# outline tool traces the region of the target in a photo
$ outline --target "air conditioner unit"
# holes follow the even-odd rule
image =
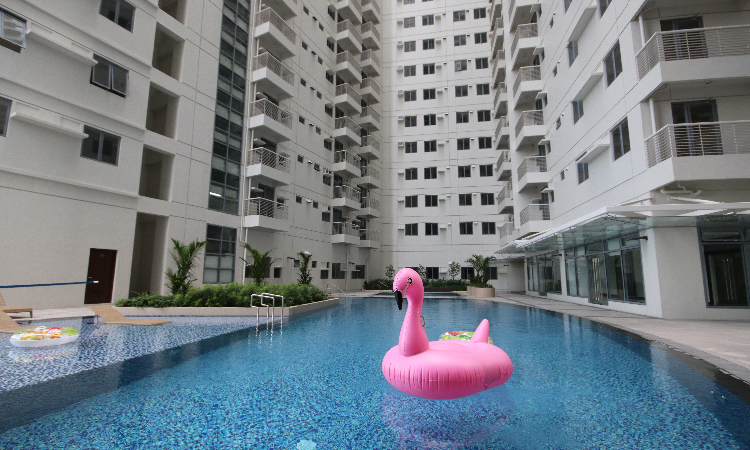
[[[400,169],[396,172],[400,175],[403,175],[405,171],[403,170],[405,169]],[[401,201],[400,199],[399,201]]]
[[[398,230],[404,230],[405,228],[405,226],[403,225],[398,225]]]
[[[398,18],[397,20],[397,24],[401,24],[403,23],[403,19],[402,18]]]
[[[404,121],[404,116],[398,116],[397,119],[399,121]]]
[[[398,90],[398,96],[403,96],[404,94],[404,90]]]
[[[403,45],[403,41],[398,41],[397,43],[397,47],[403,47],[404,43]]]
[[[404,147],[405,143],[404,145],[404,141],[399,141],[397,144],[399,148]]]
[[[399,71],[399,72],[404,70],[403,67],[403,65],[398,65],[397,67],[397,71]]]
[[[444,145],[444,142],[442,141],[438,141],[437,145],[442,146]],[[447,143],[447,140],[446,141]]]
[[[445,117],[444,116],[438,115],[437,118],[441,120]],[[449,115],[447,114],[449,113],[445,113],[445,116]]]

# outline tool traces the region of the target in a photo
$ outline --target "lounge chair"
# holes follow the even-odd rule
[[[110,304],[102,304],[100,305],[89,305],[88,308],[94,312],[98,318],[100,317],[109,324],[116,324],[137,325],[150,326],[171,323],[170,321],[145,319],[128,319],[119,312],[114,309]]]
[[[2,294],[0,294],[0,311],[7,313],[19,313],[28,312],[30,315],[30,317],[33,317],[33,309],[26,307],[12,307],[6,306],[5,302],[3,298]]]
[[[4,312],[0,311],[0,332],[13,333],[26,329],[15,322],[14,319],[9,316]]]

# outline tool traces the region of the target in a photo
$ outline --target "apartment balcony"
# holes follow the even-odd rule
[[[361,177],[360,162],[361,158],[346,150],[342,150],[334,152],[334,163],[331,170],[335,173],[343,176],[344,178],[357,177]]]
[[[492,30],[490,34],[491,51],[493,54],[502,49],[504,41],[504,37],[503,18],[498,18],[494,21]]]
[[[363,19],[377,24],[381,23],[381,9],[379,4],[374,0],[362,0],[361,2]]]
[[[253,181],[258,180],[267,185],[274,186],[288,185],[291,181],[290,168],[290,160],[288,157],[266,148],[261,147],[246,150],[246,157],[245,176],[253,178]]]
[[[508,221],[498,228],[498,234],[500,248],[501,247],[511,242],[514,236],[515,226],[514,222]]]
[[[381,62],[377,56],[374,50],[368,50],[364,50],[360,56],[361,71],[364,71],[368,77],[376,77],[381,75]]]
[[[295,95],[295,75],[293,71],[269,53],[265,52],[253,58],[252,67],[252,80],[261,91],[266,92],[279,100],[289,99]]]
[[[274,142],[290,141],[293,137],[293,114],[285,110],[267,99],[262,99],[250,104],[250,109],[249,113],[250,117],[248,127],[256,132],[259,136],[264,137]]]
[[[534,57],[534,53],[537,48],[541,46],[541,39],[538,33],[538,25],[535,23],[528,23],[517,26],[510,51],[513,70],[517,70],[518,67],[531,65]]]
[[[356,57],[347,51],[336,54],[336,65],[334,69],[337,75],[348,83],[353,84],[360,83],[362,80],[362,68],[357,57]]]
[[[369,197],[363,197],[361,200],[360,209],[357,215],[370,218],[376,218],[380,217],[380,201],[376,199]]]
[[[381,187],[381,176],[380,171],[375,168],[371,166],[365,166],[361,168],[361,176],[353,180],[353,183],[371,189],[376,188],[376,189]]]
[[[541,10],[541,0],[512,0],[509,2],[508,15],[510,26],[510,31],[515,31],[516,27],[520,24],[528,23],[532,18],[533,13]]]
[[[380,247],[379,233],[377,231],[368,229],[359,229],[359,237],[360,239],[359,246],[363,248],[374,248],[376,249]]]
[[[358,145],[361,141],[361,127],[350,117],[347,116],[335,119],[335,128],[332,136],[346,145]]]
[[[500,116],[496,129],[494,139],[496,149],[509,149],[509,124],[506,116]]]
[[[526,105],[534,101],[538,93],[542,91],[544,84],[541,78],[541,66],[531,66],[521,67],[518,72],[515,80],[513,89],[514,103],[514,108],[518,108],[521,106]]]
[[[360,94],[365,101],[369,104],[375,104],[380,103],[381,89],[378,83],[374,79],[370,78],[364,78],[360,84]]]
[[[501,152],[500,156],[497,161],[495,167],[497,174],[497,181],[507,181],[511,179],[512,173],[511,158],[509,150],[505,150]]]
[[[264,0],[263,4],[270,7],[279,14],[279,16],[286,20],[290,19],[296,16],[297,6],[297,0]]]
[[[502,0],[492,0],[489,12],[489,16],[491,23],[491,27],[497,27],[496,20],[502,17]],[[502,26],[502,22],[498,25]]]
[[[369,132],[380,130],[381,117],[379,113],[371,106],[362,107],[359,122],[360,126],[365,129]]]
[[[336,39],[337,43],[340,47],[358,56],[361,53],[363,40],[361,35],[356,26],[349,20],[346,20],[341,22],[337,23],[337,30]]]
[[[665,85],[677,85],[684,89],[703,86],[708,82],[732,83],[741,82],[747,83],[750,73],[750,24],[737,26],[715,27],[655,33],[635,56],[639,81],[637,88],[639,102],[643,101]]]
[[[496,88],[500,82],[505,82],[506,78],[506,66],[505,53],[504,48],[502,48],[495,52],[493,57],[491,61],[492,65],[492,84],[493,88]]]
[[[332,2],[337,10],[338,13],[343,19],[348,20],[355,24],[359,25],[362,23],[361,19],[363,11],[361,6],[359,0],[341,0],[337,1]]]
[[[498,214],[513,214],[514,209],[512,188],[510,184],[509,184],[500,191],[497,197],[498,209]]]
[[[516,135],[515,149],[518,150],[523,146],[532,145],[536,145],[545,135],[545,128],[544,123],[543,110],[532,110],[530,111],[524,111],[521,116],[515,127],[515,137]]]
[[[362,98],[358,92],[349,84],[342,84],[335,87],[335,91],[334,104],[348,115],[353,115],[358,114],[361,109],[361,104]]]
[[[285,232],[289,231],[288,206],[284,204],[263,198],[251,198],[244,201],[243,220],[243,227],[261,229],[271,231],[278,231]]]
[[[296,34],[292,28],[288,25],[280,15],[270,8],[267,7],[256,13],[255,20],[254,37],[258,39],[260,47],[264,48],[279,58],[285,59],[296,55]]]
[[[498,84],[495,95],[494,100],[494,106],[495,118],[506,115],[508,110],[508,97],[506,84],[504,82]]]
[[[368,22],[361,25],[361,35],[363,44],[369,49],[375,50],[379,50],[381,47],[381,36],[374,22]]]
[[[358,245],[360,244],[359,229],[355,228],[350,222],[333,222],[332,227],[331,244]]]
[[[347,185],[342,185],[333,187],[333,198],[331,202],[331,207],[344,208],[354,210],[359,209],[361,205],[360,190]]]
[[[519,236],[524,237],[530,234],[537,233],[547,230],[551,227],[549,223],[550,217],[549,204],[530,204],[521,211],[520,216],[520,223]]]
[[[360,144],[360,148],[358,152],[359,155],[363,156],[369,160],[374,159],[381,159],[381,147],[380,142],[372,136],[367,136],[361,137]]]
[[[518,188],[519,192],[522,192],[535,189],[548,184],[549,182],[549,177],[547,173],[546,157],[542,156],[533,156],[524,158],[517,170],[518,184]]]

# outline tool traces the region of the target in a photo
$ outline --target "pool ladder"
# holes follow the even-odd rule
[[[328,282],[327,285],[327,289],[329,290],[329,294],[333,295],[332,294],[331,286],[335,287],[343,295],[344,300],[349,300],[348,294],[336,285],[334,283]]]
[[[259,294],[251,294],[250,308],[256,308],[256,323],[259,323],[259,311],[260,307],[266,307],[266,317],[268,322],[269,314],[269,307],[270,309],[270,315],[272,325],[275,321],[275,302],[277,298],[280,298],[282,311],[281,314],[281,319],[283,323],[283,319],[284,297],[280,295],[276,294],[264,293]],[[259,298],[259,302],[260,306],[253,306],[253,298]],[[271,300],[272,305],[265,304],[263,299]]]

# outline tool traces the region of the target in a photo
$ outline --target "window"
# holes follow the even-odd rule
[[[466,37],[465,35],[457,35],[455,36],[454,37],[454,46],[464,46],[467,44]]]
[[[456,122],[459,124],[465,123],[469,123],[469,113],[467,112],[456,112]]]
[[[459,225],[459,229],[460,235],[473,235],[473,223],[471,222],[460,222]],[[465,268],[462,268],[462,279],[463,277],[463,269]],[[473,268],[470,268],[472,271],[473,273]]]
[[[496,233],[496,226],[495,222],[482,222],[482,234],[485,235],[495,235]]]
[[[331,222],[331,212],[327,211],[323,211],[322,214],[322,221],[327,222]]]
[[[416,76],[416,65],[411,65],[409,66],[405,66],[404,69],[404,76],[407,77]]]
[[[486,18],[486,8],[476,8],[472,11],[474,11],[474,19],[477,19]]]
[[[557,71],[557,67],[556,65],[553,69],[552,74],[553,72],[553,77],[556,77],[558,70]]]
[[[470,148],[470,138],[458,138],[457,141],[457,150],[469,150]]]
[[[459,194],[459,206],[471,206],[472,204],[472,195],[471,193],[467,193],[465,194]]]
[[[405,170],[405,180],[417,180],[418,178],[417,172],[417,168],[408,168],[406,169]]]
[[[437,207],[438,205],[438,196],[436,195],[425,195],[425,207]]]
[[[408,208],[414,208],[418,207],[418,197],[417,195],[413,195],[411,196],[406,196],[405,199],[405,207]]]
[[[439,267],[427,267],[425,268],[426,272],[426,275],[427,279],[439,279]]]
[[[114,165],[118,165],[118,157],[120,137],[88,126],[84,126],[84,133],[89,136],[82,141],[81,157],[90,159]]]
[[[481,33],[475,33],[474,36],[475,40],[475,44],[480,44],[489,42],[488,41],[487,35],[486,31]]]
[[[489,110],[481,110],[477,112],[478,123],[479,122],[486,122],[491,121],[491,111]]]
[[[355,269],[351,274],[351,279],[364,279],[365,277],[365,265],[355,265]]]
[[[404,52],[414,52],[416,49],[416,41],[408,41],[404,42]]]
[[[430,141],[424,141],[424,152],[436,152],[437,150],[437,142],[436,140],[432,140]]]
[[[466,178],[471,177],[471,167],[470,165],[466,165],[464,166],[458,166],[458,178]]]
[[[94,59],[98,62],[92,69],[91,78],[90,83],[121,96],[126,97],[128,93],[128,70],[121,67],[98,55],[94,55]]]
[[[477,58],[475,61],[476,69],[485,69],[489,68],[489,60],[486,56],[482,58]]]
[[[327,40],[326,43],[327,43],[327,47],[332,51],[335,51],[335,45],[334,41],[330,40]]]
[[[489,205],[493,205],[495,204],[494,199],[494,195],[491,193],[482,193],[480,194],[481,200],[481,205],[485,206]]]
[[[405,142],[405,153],[417,153],[417,142],[415,141],[413,142]]]
[[[303,163],[304,161],[304,157],[302,155],[298,155],[297,158],[297,159],[299,163]]]
[[[205,284],[230,283],[234,281],[236,236],[237,232],[236,228],[225,227],[207,224],[207,233],[205,249],[203,283]]]
[[[462,86],[455,86],[455,96],[458,97],[464,97],[468,96],[468,85],[464,85]]]
[[[487,82],[487,84],[477,84],[477,95],[489,95],[490,93],[490,86]]]
[[[320,279],[328,279],[329,275],[329,270],[326,269],[322,269],[320,272]]]
[[[558,129],[561,127],[561,118],[558,117],[555,124],[555,128]]]
[[[421,42],[423,42],[423,50],[427,50],[434,49],[435,47],[435,39],[425,39]]]
[[[324,105],[324,110],[326,114],[332,117],[333,117],[333,106],[331,105],[328,104]]]
[[[456,60],[455,63],[455,70],[456,72],[465,71],[467,70],[467,60]]]
[[[314,170],[319,172],[321,170],[320,168],[320,164],[316,163],[315,163],[313,167],[314,167]]]
[[[579,184],[589,179],[588,164],[589,163],[579,163],[577,164],[578,174],[578,182]]]
[[[436,179],[437,177],[437,168],[435,167],[427,167],[425,168],[424,169],[424,179]]]
[[[303,12],[308,15],[309,15],[309,9],[305,6],[303,6]]]
[[[20,53],[22,49],[26,47],[25,41],[26,37],[26,21],[4,10],[0,9],[0,45],[16,52]]]
[[[307,82],[304,78],[300,78],[300,84],[303,86],[307,86]]]
[[[302,197],[298,195],[296,197],[296,203],[301,204],[302,202]]]
[[[572,1],[573,0],[564,0],[564,9],[566,13],[568,10]]]
[[[331,263],[331,278],[334,279],[345,279],[346,277],[346,272],[345,270],[341,270],[341,263]]]
[[[305,41],[301,41],[301,45],[304,50],[307,50],[308,49],[308,45]]]
[[[334,82],[334,77],[333,73],[326,72],[326,80],[329,82],[333,84]]]
[[[102,0],[99,14],[114,22],[125,29],[131,32],[133,31],[133,27],[135,8],[132,4],[124,0]]]
[[[322,135],[321,134],[321,128],[317,126],[315,128],[316,134]]]
[[[404,101],[407,102],[416,101],[417,99],[417,91],[415,90],[407,90],[409,91],[404,91]]]
[[[492,137],[480,137],[479,139],[478,137],[479,145],[479,149],[488,149],[492,147]]]
[[[411,17],[407,18],[404,18],[404,28],[410,28],[415,27],[415,17]]]
[[[274,267],[273,270],[273,278],[281,278],[282,268],[280,267]],[[296,259],[295,262],[297,261]]]
[[[497,280],[498,278],[498,274],[497,267],[490,267],[489,270],[489,279],[492,280]]]
[[[405,235],[408,236],[417,236],[418,234],[418,224],[416,223],[413,223],[409,224],[405,224]]]
[[[577,123],[584,114],[583,105],[582,101],[573,101],[572,103],[574,118],[574,123]]]
[[[611,135],[613,144],[614,158],[616,160],[630,151],[629,131],[627,118],[619,123],[615,128],[611,130]]]
[[[298,116],[298,120],[301,124],[305,124],[306,120],[303,116],[299,115],[301,116]]]
[[[404,5],[409,4],[414,4],[415,2],[415,0],[404,0]]]
[[[332,6],[329,6],[327,10],[329,16],[335,21],[336,21],[336,8]]]
[[[611,84],[619,75],[622,71],[622,66],[620,49],[619,40],[617,43],[607,56],[604,61],[605,69],[607,80],[607,86],[611,85]]]
[[[577,41],[570,41],[567,46],[567,50],[569,61],[569,66],[572,66],[573,63],[576,59],[578,55],[578,45]]]
[[[438,228],[438,223],[425,223],[425,236],[435,236],[439,235]]]
[[[424,117],[424,125],[427,126],[432,126],[436,125],[436,114],[425,114]]]
[[[466,19],[465,11],[463,10],[459,10],[461,11],[454,11],[453,14],[453,20],[454,22],[465,21]]]
[[[609,5],[611,4],[612,0],[598,0],[600,9],[600,15],[604,15]]]
[[[6,136],[7,134],[8,121],[10,116],[10,112],[12,103],[10,100],[0,97],[0,136]]]
[[[461,279],[467,280],[469,279],[474,278],[474,268],[472,267],[462,267],[461,270]]]
[[[435,64],[433,63],[429,64],[423,64],[423,75],[426,75],[435,74]]]
[[[313,203],[313,207],[314,209],[318,209],[319,207],[319,202],[315,201]]]
[[[405,119],[405,127],[416,127],[417,125],[417,116],[406,116]]]
[[[489,177],[493,176],[493,166],[492,164],[488,164],[486,165],[480,165],[479,168],[479,176],[482,177]]]
[[[434,25],[434,15],[426,15],[422,16],[422,25],[425,26]]]
[[[435,100],[436,98],[436,90],[437,89],[434,88],[430,89],[424,89],[423,92],[423,100]]]
[[[711,307],[722,306],[748,306],[748,277],[746,256],[750,247],[750,229],[705,228],[700,230],[701,246],[701,251],[703,262],[704,280],[706,288],[707,306]],[[632,258],[640,263],[639,258]]]
[[[565,179],[565,170],[561,171],[559,175],[560,175],[560,179],[561,181]]]

